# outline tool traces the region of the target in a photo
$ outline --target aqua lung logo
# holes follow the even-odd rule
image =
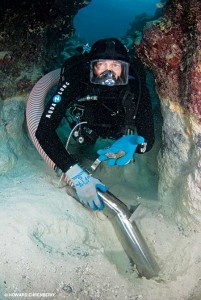
[[[53,98],[53,102],[55,103],[59,103],[61,100],[61,96],[59,95],[55,95]]]
[[[62,85],[57,93],[59,93],[53,97],[52,102],[53,102],[50,107],[47,114],[46,113],[46,118],[51,118],[52,115],[54,111],[57,104],[61,102],[62,98],[61,96],[65,90],[69,85],[69,82],[64,82],[66,83]]]

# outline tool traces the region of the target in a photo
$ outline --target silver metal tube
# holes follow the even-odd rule
[[[137,226],[136,222],[130,220],[131,214],[126,205],[122,202],[110,192],[105,192],[105,193],[98,191],[98,194],[106,206],[102,212],[107,216],[112,223],[116,232],[117,236],[130,260],[135,264],[140,276],[143,276],[149,279],[158,275],[159,271],[159,267],[156,261],[148,247],[140,231]],[[79,201],[79,200],[74,189],[70,187],[67,187],[68,193]]]
[[[130,220],[131,214],[128,209],[126,205],[122,203],[119,199],[109,192],[104,193],[98,192],[105,205],[105,210],[104,208],[103,213],[109,217],[113,225],[117,235],[124,249],[128,256],[135,264],[140,275],[147,278],[151,278],[157,276],[159,272],[159,267],[157,263],[147,245],[140,231],[137,226],[136,222]]]

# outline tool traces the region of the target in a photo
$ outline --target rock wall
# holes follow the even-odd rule
[[[87,5],[91,1],[79,0],[45,0],[47,1],[37,0],[33,1],[27,0],[22,1],[18,0],[9,0],[1,2],[0,17],[0,175],[8,171],[15,163],[18,156],[26,147],[27,140],[23,133],[23,127],[26,101],[29,93],[36,82],[43,74],[61,66],[63,62],[62,51],[65,45],[65,41],[73,34],[73,28],[72,24],[73,18],[79,9]]]
[[[148,24],[143,33],[143,38],[140,44],[136,45],[138,53],[142,60],[154,73],[157,91],[161,101],[163,124],[162,134],[163,144],[158,158],[159,168],[159,199],[162,201],[171,201],[177,221],[201,231],[201,4],[200,0],[176,0],[167,2],[164,15],[161,19],[153,23]]]

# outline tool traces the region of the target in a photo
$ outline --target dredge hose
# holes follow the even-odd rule
[[[131,213],[125,204],[112,194],[109,192],[103,193],[98,191],[98,193],[105,205],[103,212],[109,218],[113,225],[116,233],[126,253],[133,263],[135,264],[140,276],[143,276],[149,279],[158,275],[159,271],[159,267],[156,261],[148,247],[140,231],[139,230],[135,221],[131,220]],[[28,129],[31,139],[39,153],[50,167],[54,169],[57,168],[55,164],[47,155],[43,150],[36,138],[35,135],[40,119],[44,110],[45,99],[50,89],[54,86],[58,84],[60,75],[60,68],[50,72],[40,79],[33,88],[28,98],[26,112],[26,116]],[[67,190],[72,197],[77,198],[75,191],[72,187],[68,186]]]

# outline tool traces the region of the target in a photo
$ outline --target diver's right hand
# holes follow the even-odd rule
[[[85,204],[84,205],[88,206],[93,210],[101,210],[104,208],[104,204],[102,200],[100,198],[97,192],[97,189],[101,190],[102,192],[106,192],[108,188],[97,179],[93,177],[79,166],[80,165],[76,164],[70,168],[66,173],[66,175],[73,183],[78,197],[81,203]]]

